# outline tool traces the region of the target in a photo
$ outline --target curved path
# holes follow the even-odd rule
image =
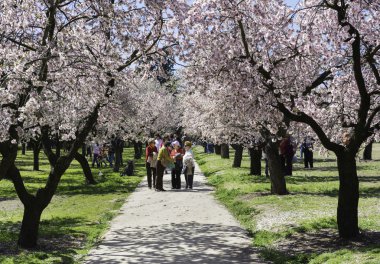
[[[196,165],[193,190],[171,190],[170,175],[164,175],[164,187],[167,192],[156,192],[147,188],[147,181],[143,181],[122,207],[119,215],[112,221],[110,229],[105,235],[103,240],[95,249],[91,250],[84,263],[157,263],[161,264],[170,263],[216,263],[220,264],[227,263],[263,263],[250,245],[250,239],[226,208],[219,204],[212,195],[213,189],[207,185],[205,177]],[[184,181],[182,174],[182,186]]]

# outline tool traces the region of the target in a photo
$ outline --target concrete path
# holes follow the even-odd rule
[[[84,263],[105,263],[109,264],[118,263],[193,263],[263,263],[251,247],[250,239],[225,207],[219,204],[212,195],[213,189],[206,185],[206,180],[204,176],[196,165],[193,190],[171,190],[170,175],[164,175],[164,187],[167,192],[158,192],[148,189],[146,180],[142,182],[121,209],[120,214],[111,222],[111,227],[98,247],[90,251]],[[184,188],[184,180],[182,174],[182,184]]]

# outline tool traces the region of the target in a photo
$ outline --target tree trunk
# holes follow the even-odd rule
[[[249,148],[250,160],[250,175],[254,175],[261,176],[261,165],[262,149],[258,147],[253,147],[255,148]]]
[[[58,137],[57,136],[56,143],[56,156],[59,157],[61,156],[61,144]]]
[[[349,239],[357,237],[359,235],[358,220],[358,213],[359,191],[359,183],[357,173],[356,162],[355,157],[355,153],[344,152],[337,154],[337,160],[339,175],[339,193],[337,213],[337,219],[339,234],[340,238]]]
[[[115,163],[113,169],[114,172],[119,172],[121,164],[121,153],[122,155],[119,144],[117,144],[114,149],[115,151]]]
[[[123,159],[123,152],[124,148],[123,150],[124,145],[124,141],[120,140],[119,144],[120,158],[120,166],[124,166]]]
[[[142,155],[142,143],[140,142],[135,142],[134,140],[133,145],[134,143],[134,149],[135,155],[134,153],[134,158],[138,160],[139,159],[141,159]]]
[[[143,144],[140,140],[139,142],[140,154],[140,160],[143,156],[143,152],[144,154],[143,149],[144,151],[143,147]]]
[[[40,144],[36,142],[33,145],[33,170],[35,171],[39,171],[39,155],[41,148],[40,149]]]
[[[279,154],[277,144],[269,140],[269,141],[265,147],[265,151],[267,156],[271,185],[271,192],[272,194],[283,195],[288,194],[288,192],[286,188],[286,183],[284,175],[284,171]]]
[[[20,232],[19,234],[18,245],[23,248],[30,249],[36,247],[37,243],[39,228],[40,221],[41,215],[43,210],[42,210],[37,206],[33,204],[26,206],[24,206],[24,211],[22,223]]]
[[[82,145],[82,151],[81,149],[82,153],[82,156],[86,157],[87,152],[86,154],[87,150],[87,145],[85,144]]]
[[[243,147],[242,145],[234,144],[232,146],[235,151],[234,159],[232,167],[241,167],[242,158],[243,152]]]
[[[363,160],[372,160],[372,150],[373,142],[370,142],[365,148],[363,154]]]
[[[22,143],[22,155],[26,155],[26,143]]]
[[[221,147],[221,157],[224,159],[229,159],[229,145],[227,144],[222,144]]]
[[[82,155],[79,153],[77,153],[75,157],[75,158],[80,164],[83,170],[84,175],[88,184],[96,184],[96,182],[93,176],[91,169],[87,160],[84,155]]]
[[[221,155],[221,145],[215,145],[215,154],[220,155]]]

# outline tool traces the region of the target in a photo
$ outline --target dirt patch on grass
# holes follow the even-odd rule
[[[360,237],[354,241],[350,241],[344,240],[339,238],[337,231],[332,229],[322,229],[315,232],[309,233],[295,233],[289,236],[285,239],[278,242],[274,244],[276,250],[288,255],[292,255],[304,253],[304,254],[319,253],[334,251],[342,249],[358,249],[371,246],[380,246],[380,232],[368,232],[362,233]]]
[[[317,218],[326,217],[330,217],[334,215],[334,212],[322,211],[323,210],[295,211],[283,211],[275,205],[267,206],[269,205],[258,205],[254,207],[259,210],[260,214],[256,216],[256,230],[278,231],[299,226],[300,222]]]
[[[0,211],[12,211],[20,209],[24,208],[20,200],[18,199],[10,199],[0,198]]]
[[[272,193],[268,192],[255,192],[253,193],[247,194],[240,197],[241,200],[245,201],[249,201],[253,199],[254,198],[268,196],[274,195]]]

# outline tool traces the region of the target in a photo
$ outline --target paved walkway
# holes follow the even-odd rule
[[[206,179],[196,165],[193,190],[171,190],[170,175],[164,175],[164,187],[167,192],[157,192],[148,189],[146,180],[142,182],[121,209],[120,214],[111,222],[111,227],[98,247],[92,250],[84,263],[105,263],[109,264],[118,263],[158,263],[162,264],[169,263],[216,263],[220,264],[229,263],[262,263],[250,246],[250,239],[229,212],[212,197],[213,189],[206,184]],[[184,179],[181,180],[184,186]]]

